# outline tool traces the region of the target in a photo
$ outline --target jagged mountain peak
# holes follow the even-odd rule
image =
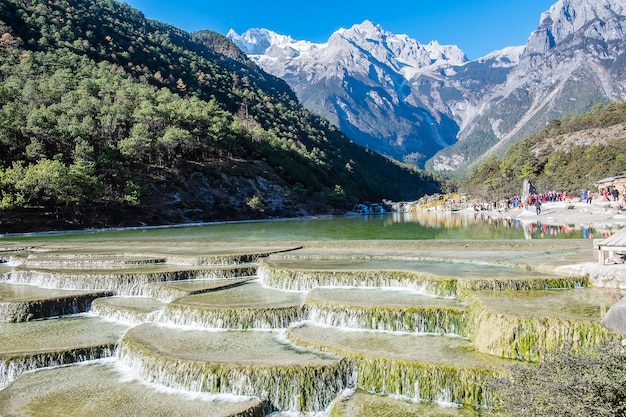
[[[503,49],[494,51],[476,60],[479,63],[489,63],[493,67],[499,67],[503,68],[512,67],[518,64],[527,46],[523,45],[521,46],[512,46],[504,48]]]
[[[239,35],[231,28],[226,36],[231,39],[234,43],[248,55],[261,55],[268,54],[268,52],[277,49],[288,49],[291,55],[298,55],[304,52],[324,46],[321,44],[316,44],[308,41],[300,40],[294,40],[291,36],[279,34],[270,30],[262,28],[252,28],[245,31],[243,34]]]
[[[287,81],[305,105],[326,117],[352,136],[354,140],[372,149],[401,160],[404,155],[412,155],[404,160],[420,163],[443,147],[448,146],[454,139],[454,128],[449,118],[429,114],[425,107],[432,108],[433,103],[422,104],[419,98],[410,98],[411,84],[422,75],[440,78],[440,74],[455,66],[460,66],[467,62],[466,54],[456,45],[443,45],[436,41],[423,44],[405,34],[396,34],[386,31],[378,24],[366,20],[361,23],[336,30],[324,44],[314,44],[277,36],[270,31],[248,31],[241,36],[231,31],[227,36],[244,50],[255,51],[250,56],[266,71]],[[375,132],[382,128],[385,132]]]
[[[626,85],[624,81],[626,52],[626,0],[558,0],[541,17],[539,27],[531,33],[528,43],[517,64],[513,66],[504,81],[496,84],[471,109],[480,108],[480,112],[466,112],[456,145],[442,151],[430,161],[431,166],[453,170],[480,161],[489,156],[504,152],[507,146],[545,127],[550,120],[589,111],[595,104],[626,100]],[[476,153],[479,144],[483,147]]]
[[[336,31],[335,33],[340,35],[349,36],[353,34],[357,35],[359,37],[375,37],[381,35],[385,33],[381,26],[377,24],[375,24],[369,20],[366,20],[361,23],[355,24],[349,28],[342,28]]]
[[[303,53],[313,52],[328,47],[332,50],[324,53],[336,54],[337,50],[347,48],[346,41],[350,43],[352,47],[356,46],[367,52],[376,53],[376,57],[384,61],[398,59],[405,65],[420,67],[443,63],[453,65],[459,65],[467,61],[465,53],[455,45],[442,45],[435,40],[424,45],[404,34],[397,35],[386,31],[378,24],[367,20],[347,28],[339,29],[331,35],[327,43],[318,44],[303,40],[295,40],[290,36],[278,34],[270,30],[255,28],[246,30],[241,36],[231,29],[226,36],[237,44],[247,55],[267,55],[277,58],[276,49],[289,52],[281,58],[293,58]]]
[[[622,17],[626,15],[626,0],[559,0],[547,11],[542,13],[539,26],[530,36],[526,52],[530,55],[547,53],[551,49],[575,33],[588,38],[600,40],[606,42],[623,40],[626,29]]]
[[[466,54],[456,45],[442,45],[435,41],[423,44],[405,34],[395,34],[384,30],[381,26],[370,21],[366,20],[360,24],[356,24],[349,28],[336,31],[329,40],[329,44],[340,46],[347,40],[367,51],[374,54],[374,57],[382,61],[395,60],[399,61],[404,65],[408,65],[415,68],[420,68],[442,64],[459,65],[467,61]]]

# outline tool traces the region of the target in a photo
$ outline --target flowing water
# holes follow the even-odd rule
[[[216,224],[196,226],[4,237],[0,247],[0,352],[0,416],[92,415],[97,417],[137,415],[224,416],[311,415],[341,417],[385,415],[392,416],[450,416],[489,415],[493,397],[488,380],[506,373],[507,366],[519,360],[538,361],[541,349],[567,345],[582,349],[613,335],[599,323],[619,295],[590,287],[587,277],[555,275],[549,266],[596,258],[588,238],[594,231],[560,227],[526,226],[509,221],[494,222],[442,213],[408,213],[395,215]]]

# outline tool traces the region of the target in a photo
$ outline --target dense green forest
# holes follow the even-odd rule
[[[441,184],[430,175],[399,164],[352,143],[329,122],[305,110],[285,82],[263,72],[226,38],[209,30],[191,34],[162,23],[146,19],[138,10],[112,0],[0,0],[0,232],[45,228],[65,228],[164,223],[295,215],[345,209],[358,201],[389,199],[414,199],[439,190]]]
[[[522,194],[522,183],[526,178],[534,183],[538,192],[558,191],[563,190],[577,197],[582,189],[596,190],[595,182],[607,177],[623,174],[626,169],[626,135],[608,138],[588,144],[571,144],[563,143],[570,136],[587,129],[606,129],[613,126],[626,123],[626,103],[613,103],[608,105],[598,104],[588,113],[566,117],[561,120],[552,120],[543,130],[509,147],[502,158],[493,157],[473,169],[466,179],[461,182],[461,191],[479,199],[497,200]]]

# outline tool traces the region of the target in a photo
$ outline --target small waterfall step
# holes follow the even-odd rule
[[[166,263],[167,259],[163,257],[158,258],[146,256],[141,256],[125,254],[95,255],[80,254],[64,255],[50,253],[44,254],[29,254],[26,258],[12,257],[9,263],[15,265],[22,265],[34,268],[59,269],[61,268],[76,269],[98,269],[107,268],[111,269],[124,267],[157,265]]]
[[[38,247],[32,247],[0,248],[0,259],[16,264],[28,264],[35,267],[53,268],[57,267],[76,268],[92,268],[166,263],[170,264],[194,266],[246,264],[255,262],[260,258],[276,253],[288,252],[300,248],[269,243],[262,246],[251,244],[240,244],[235,247],[231,244],[222,242],[178,242],[173,245],[168,245],[161,242],[126,242],[124,251],[120,251],[119,245],[115,242],[90,242],[89,246],[85,246],[80,243],[71,243],[67,242],[62,245],[45,245]]]
[[[470,262],[456,262],[428,260],[367,259],[283,258],[273,256],[267,259],[259,260],[258,276],[266,285],[280,289],[298,291],[308,291],[317,287],[337,287],[404,288],[424,294],[442,297],[458,297],[463,290],[478,289],[505,290],[573,288],[590,286],[588,277],[570,277],[550,275],[510,266]]]
[[[148,323],[131,328],[123,337],[118,352],[118,360],[147,382],[171,388],[193,392],[230,394],[257,397],[270,404],[273,410],[290,411],[324,411],[342,390],[349,386],[350,374],[344,360],[333,355],[302,349],[297,349],[280,338],[280,333],[268,331],[220,331],[192,330]]]
[[[179,298],[195,294],[199,294],[207,292],[220,290],[226,288],[237,286],[249,281],[256,279],[256,276],[249,277],[220,279],[198,279],[190,280],[170,281],[151,284],[146,286],[144,292],[144,296],[155,298],[163,302],[167,303]]]
[[[215,291],[192,295],[178,299],[169,303],[166,307],[159,321],[163,323],[182,326],[244,330],[249,329],[279,329],[288,327],[291,323],[303,320],[302,299],[303,295],[299,293],[281,291],[264,287],[257,281],[253,281]]]
[[[128,326],[108,322],[96,317],[73,316],[67,317],[20,323],[0,323],[0,389],[24,372],[44,367],[61,365],[113,356],[117,345],[123,334],[128,330]]]
[[[465,336],[465,303],[459,300],[427,296],[405,290],[395,290],[375,288],[315,288],[308,293],[305,300],[305,310],[307,314],[307,319],[328,326],[387,331],[395,331],[417,333],[455,334]]]
[[[464,297],[468,303],[468,320],[473,323],[474,330],[470,336],[476,348],[482,352],[503,357],[529,361],[540,361],[541,351],[569,346],[575,350],[590,349],[600,344],[608,338],[615,338],[619,336],[601,323],[610,306],[621,296],[621,292],[612,292],[599,288],[578,288],[561,290],[502,291],[475,291],[467,292]]]
[[[0,287],[0,322],[20,322],[38,319],[56,317],[81,313],[88,311],[95,299],[112,295],[112,291],[78,290],[69,290],[45,288],[30,285],[1,282]]]
[[[381,396],[358,391],[349,396],[340,398],[334,405],[330,414],[334,417],[370,417],[391,416],[414,417],[475,417],[477,414],[473,411],[465,408],[455,407],[444,407],[433,404],[427,404],[395,398]],[[481,410],[480,416],[489,417],[495,417],[496,413],[491,413],[486,410]]]
[[[356,388],[377,394],[402,396],[417,401],[440,403],[449,403],[472,407],[488,407],[493,405],[492,394],[487,381],[494,376],[501,376],[506,365],[513,365],[513,361],[498,358],[475,351],[469,341],[458,337],[432,336],[340,329],[305,323],[290,327],[287,331],[287,336],[294,344],[303,348],[314,349],[342,356],[352,362],[356,373]]]
[[[1,416],[18,416],[43,417],[54,416],[133,417],[175,416],[182,417],[210,416],[215,417],[264,417],[269,411],[266,405],[260,400],[255,398],[200,395],[192,396],[188,394],[158,390],[119,371],[116,366],[108,361],[101,361],[102,363],[46,369],[24,374],[19,377],[0,392]]]
[[[13,272],[13,267],[3,263],[0,263],[0,282],[2,282],[7,281],[10,277],[12,270]]]
[[[195,279],[218,279],[247,277],[256,275],[256,264],[244,264],[240,265],[212,266],[157,265],[148,267],[133,267],[118,269],[36,269],[17,267],[11,272],[9,282],[37,285],[47,287],[71,289],[98,289],[114,291],[116,295],[124,295],[128,296],[143,295],[143,288],[151,283]]]
[[[135,325],[156,320],[156,318],[165,307],[165,303],[157,299],[146,297],[107,297],[94,300],[92,304],[90,313],[107,319],[130,325]]]
[[[261,258],[266,258],[275,252],[270,252],[266,251],[260,252],[252,250],[245,251],[245,247],[234,253],[232,248],[227,251],[213,251],[212,253],[188,254],[178,253],[180,254],[167,254],[167,262],[171,264],[192,265],[198,266],[205,265],[234,265],[251,263],[255,263]]]
[[[259,278],[265,285],[282,290],[306,292],[318,287],[325,287],[404,288],[424,294],[447,297],[452,297],[456,295],[456,278],[443,277],[429,273],[421,273],[405,270],[377,269],[373,266],[360,269],[351,269],[355,260],[323,259],[285,259],[271,258],[267,259],[260,259],[257,274]],[[358,264],[367,263],[368,261],[359,260]]]

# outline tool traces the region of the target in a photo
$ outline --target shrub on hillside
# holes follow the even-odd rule
[[[591,352],[573,352],[566,348],[557,351],[547,352],[543,360],[538,364],[521,364],[511,367],[510,378],[502,378],[495,381],[494,386],[497,393],[498,408],[505,414],[520,417],[611,417],[626,416],[626,349],[618,342],[607,342]]]

